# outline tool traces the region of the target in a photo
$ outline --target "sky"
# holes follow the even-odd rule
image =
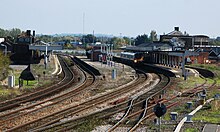
[[[83,33],[83,26],[85,34],[92,34],[94,30],[95,34],[106,34],[118,36],[122,35],[123,36],[135,37],[142,34],[149,34],[151,30],[155,30],[158,35],[171,32],[175,26],[180,27],[180,31],[184,32],[185,31],[191,35],[202,34],[211,37],[215,37],[220,36],[220,12],[219,10],[220,0],[0,0],[0,28],[6,29],[19,28],[23,30],[35,30],[37,34],[49,34],[72,33]]]

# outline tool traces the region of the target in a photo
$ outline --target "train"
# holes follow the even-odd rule
[[[134,52],[121,52],[121,56],[120,54],[121,59],[123,59],[125,61],[131,61],[135,63],[139,63],[144,61],[144,53],[140,52],[132,53]]]

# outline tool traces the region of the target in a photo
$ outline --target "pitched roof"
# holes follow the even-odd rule
[[[213,56],[217,57],[218,56],[216,52],[212,50],[209,54],[209,56]]]
[[[177,30],[173,31],[167,34],[167,35],[171,35],[182,36],[184,34],[180,31],[175,31]]]
[[[171,46],[171,44],[167,43],[144,43],[136,46],[139,47],[153,47],[154,46],[158,47],[167,46]]]

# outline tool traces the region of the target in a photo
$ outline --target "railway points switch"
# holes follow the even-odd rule
[[[170,114],[171,120],[175,121],[177,119],[178,113],[176,112],[171,112]]]
[[[187,108],[190,109],[192,108],[192,102],[187,102]]]
[[[192,123],[193,122],[192,119],[193,115],[188,114],[187,117],[186,123],[187,122],[188,123]]]

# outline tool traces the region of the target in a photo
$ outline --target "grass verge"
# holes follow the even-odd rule
[[[199,130],[195,128],[186,128],[184,132],[199,132]]]

